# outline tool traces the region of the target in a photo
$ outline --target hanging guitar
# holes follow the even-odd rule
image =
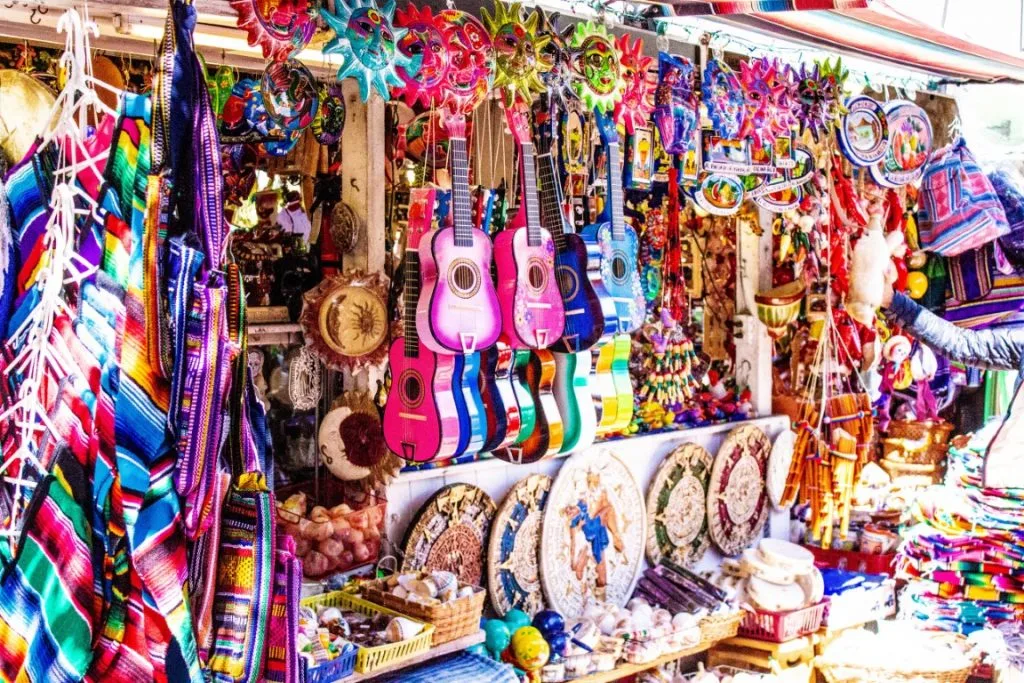
[[[490,452],[515,444],[518,440],[523,426],[523,419],[512,378],[513,365],[515,352],[506,344],[499,340],[495,345],[481,352],[481,361],[480,385],[488,436],[482,448],[483,451]],[[530,416],[532,430],[532,409]]]
[[[455,356],[434,353],[418,338],[415,314],[418,301],[420,276],[417,247],[422,238],[430,229],[435,193],[434,189],[416,188],[411,190],[404,272],[405,282],[403,336],[393,342],[388,356],[393,384],[384,410],[383,429],[386,443],[389,449],[404,460],[423,462],[451,457],[457,453],[460,440],[460,425],[453,388]]]
[[[533,463],[559,453],[563,442],[563,428],[557,402],[553,393],[553,386],[556,370],[553,352],[546,349],[520,349],[515,352],[515,373],[520,382],[514,385],[518,390],[527,392],[520,400],[520,408],[523,415],[523,427],[515,444],[494,452],[495,457],[517,464]]]
[[[452,205],[453,227],[439,229],[420,243],[419,249],[424,291],[417,310],[418,331],[425,344],[438,353],[469,354],[493,345],[501,331],[501,312],[490,272],[492,260],[492,243],[485,234],[473,225],[466,140],[466,122],[464,116],[451,113],[442,107],[444,122],[449,138],[452,179]]]
[[[555,246],[550,232],[541,225],[536,188],[534,153],[528,114],[517,104],[506,108],[507,119],[519,152],[522,200],[515,218],[496,237],[496,258],[499,286],[498,296],[502,313],[502,332],[513,348],[545,348],[555,343],[562,335],[565,323],[563,302],[554,270]]]

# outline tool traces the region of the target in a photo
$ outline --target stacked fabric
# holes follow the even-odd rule
[[[952,448],[949,453],[946,484],[926,491],[915,505],[915,515],[919,523],[907,531],[897,562],[898,576],[910,582],[901,600],[901,616],[926,620],[946,629],[968,633],[991,624],[1024,619],[1024,489],[993,490],[982,487],[984,454],[998,421],[972,438],[965,446]]]

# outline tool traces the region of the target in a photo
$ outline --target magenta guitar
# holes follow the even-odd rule
[[[419,251],[424,291],[417,308],[416,324],[420,337],[427,346],[438,353],[470,354],[494,345],[501,331],[500,309],[491,276],[492,244],[487,235],[473,226],[466,144],[465,118],[460,115],[447,115],[445,125],[449,135],[452,176],[452,203],[453,227],[440,229],[420,242]]]
[[[545,348],[555,343],[563,334],[565,320],[563,300],[555,270],[555,245],[550,232],[542,227],[538,203],[532,133],[527,113],[513,105],[506,108],[508,122],[519,151],[522,199],[517,214],[495,239],[496,259],[499,286],[498,293],[502,316],[502,332],[513,348]]]
[[[460,420],[453,391],[453,380],[456,356],[434,353],[422,343],[418,336],[415,322],[419,291],[419,266],[417,246],[430,228],[435,193],[434,189],[416,188],[411,190],[405,268],[404,336],[395,340],[390,348],[389,359],[392,382],[383,417],[383,429],[387,447],[401,458],[415,462],[448,458],[456,454],[460,440]]]

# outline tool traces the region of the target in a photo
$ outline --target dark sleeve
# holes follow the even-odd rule
[[[958,327],[927,310],[902,293],[896,293],[889,309],[890,315],[900,326],[934,351],[945,356],[952,361],[979,368],[997,370],[1020,370],[1024,357],[1024,329],[989,330],[975,331]]]

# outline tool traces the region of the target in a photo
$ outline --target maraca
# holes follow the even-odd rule
[[[530,617],[523,611],[519,609],[512,609],[505,615],[503,620],[507,627],[510,634],[515,634],[521,627],[530,625]]]
[[[565,630],[565,621],[562,615],[556,611],[548,609],[540,611],[535,615],[531,624],[540,631],[541,635],[550,641],[550,636]]]
[[[484,626],[485,636],[485,645],[492,655],[494,659],[500,661],[501,653],[508,647],[511,637],[510,632],[505,622],[498,619],[489,619]]]
[[[539,672],[550,659],[550,647],[538,630],[531,626],[524,626],[515,632],[512,641],[512,651],[518,665],[527,672],[528,680],[532,682],[539,682]]]

